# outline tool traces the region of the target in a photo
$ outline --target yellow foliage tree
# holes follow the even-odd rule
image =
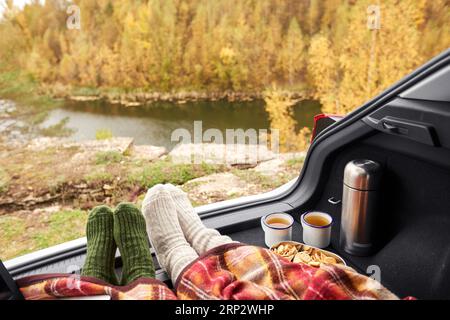
[[[347,113],[360,105],[395,82],[414,69],[418,61],[422,61],[419,52],[419,33],[417,27],[417,23],[421,7],[413,6],[407,1],[388,1],[380,3],[380,14],[381,24],[380,29],[368,29],[367,24],[367,8],[371,2],[367,0],[357,1],[351,12],[352,19],[349,26],[349,31],[344,43],[343,51],[339,58],[342,80],[339,85],[339,99],[343,112]]]
[[[324,34],[319,34],[312,39],[309,50],[308,69],[308,73],[311,79],[312,85],[315,88],[314,93],[314,97],[320,101],[322,105],[322,110],[324,113],[335,114],[341,113],[339,101],[337,96],[338,80],[338,73],[337,58],[331,48],[331,43]]]
[[[151,91],[243,91],[260,93],[272,83],[277,83],[290,91],[308,89],[323,105],[323,111],[329,113],[345,113],[351,111],[424,62],[450,46],[450,7],[449,0],[391,0],[387,1],[357,0],[282,0],[139,0],[47,0],[43,1],[30,1],[21,9],[8,0],[0,27],[0,72],[10,69],[17,69],[31,74],[39,81],[47,85],[62,83],[68,86],[92,86],[105,88],[140,89]],[[67,16],[66,9],[69,4],[79,5],[81,14],[81,30],[69,30],[66,26]],[[381,13],[381,30],[367,29],[367,7],[379,3]]]
[[[309,143],[311,131],[307,128],[302,128],[298,133],[296,130],[297,123],[294,118],[293,109],[295,105],[299,100],[293,98],[291,93],[277,89],[275,86],[273,88],[266,90],[264,94],[265,108],[269,115],[270,125],[271,130],[276,129],[279,133],[279,150],[282,152],[305,150]]]
[[[293,18],[290,22],[288,30],[280,51],[277,62],[278,68],[282,74],[284,74],[287,79],[290,86],[294,85],[295,80],[302,75],[302,71],[305,70],[305,54],[304,52],[306,45],[304,37],[296,18]]]

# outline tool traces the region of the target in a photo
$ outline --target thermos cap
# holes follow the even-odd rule
[[[380,164],[372,160],[362,159],[356,159],[358,160],[353,160],[348,163],[347,164],[344,171],[344,184],[353,189],[368,191],[377,189],[381,178],[382,168]]]

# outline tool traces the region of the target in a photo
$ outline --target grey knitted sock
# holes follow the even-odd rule
[[[198,258],[198,255],[185,239],[183,232],[179,224],[174,203],[169,194],[164,189],[162,185],[156,185],[148,191],[142,204],[142,210],[146,221],[147,229],[151,244],[155,251],[159,262],[162,268],[166,270],[174,283],[180,274],[187,265]]]
[[[206,227],[203,223],[198,215],[194,210],[188,198],[187,194],[180,189],[171,184],[165,184],[165,190],[169,193],[175,204],[178,218],[180,225],[187,240],[197,252],[200,255],[211,249],[221,245],[235,242],[230,237],[221,235],[217,230]]]

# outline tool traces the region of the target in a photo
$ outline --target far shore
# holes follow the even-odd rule
[[[189,102],[204,101],[208,101],[213,102],[217,101],[240,102],[247,102],[264,99],[264,94],[261,92],[250,92],[228,91],[223,92],[215,91],[206,92],[190,91],[182,91],[178,92],[143,92],[115,93],[105,92],[90,94],[52,94],[56,98],[63,98],[79,102],[105,100],[113,104],[119,104],[128,107],[134,107],[149,104],[156,102],[173,102],[179,104],[184,104]],[[308,99],[308,95],[302,92],[289,92],[289,93],[293,99]]]

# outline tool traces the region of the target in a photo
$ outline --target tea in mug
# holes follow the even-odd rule
[[[286,228],[290,226],[290,222],[285,219],[277,217],[273,217],[275,218],[270,218],[266,220],[266,222],[269,226],[281,228]]]
[[[329,220],[321,216],[317,215],[307,215],[305,219],[306,222],[311,225],[319,227],[323,227],[328,225],[330,224]]]

